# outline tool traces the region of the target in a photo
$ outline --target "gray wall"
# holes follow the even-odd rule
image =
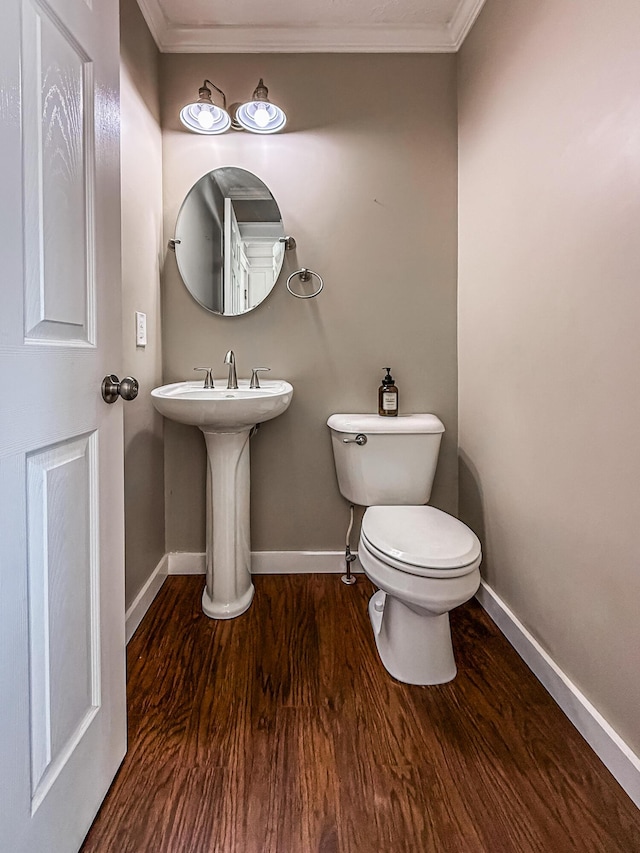
[[[222,361],[227,349],[234,348],[242,378],[256,365],[271,366],[272,376],[290,379],[296,390],[289,412],[264,426],[252,441],[252,546],[255,550],[342,549],[349,511],[337,488],[326,418],[333,412],[374,412],[383,366],[391,365],[400,390],[400,411],[435,411],[447,425],[432,503],[454,512],[457,504],[456,267],[456,57],[451,55],[400,56],[396,55],[162,55],[161,59],[165,232],[170,238],[181,201],[202,173],[230,164],[252,171],[268,184],[280,206],[287,232],[295,236],[298,247],[274,291],[258,309],[240,318],[222,318],[206,312],[189,296],[178,275],[173,254],[167,255],[163,276],[165,382],[193,378],[192,367],[212,364],[218,381],[225,373]],[[204,550],[204,443],[198,429],[165,423],[165,448],[167,551]],[[180,130],[178,112],[208,76],[234,101],[249,96],[261,76],[291,118],[286,133],[267,137],[237,132],[210,139]],[[316,300],[296,300],[285,292],[285,275],[303,265],[323,275],[326,289]]]
[[[159,122],[158,53],[135,0],[124,0],[121,4],[121,170],[122,210],[123,370],[137,378],[141,386],[140,397],[124,406],[125,478],[126,603],[128,607],[165,553],[164,518],[164,464],[162,440],[163,420],[152,407],[148,391],[162,382],[160,326],[160,296],[159,273],[162,244],[162,142]],[[143,349],[135,346],[135,310],[147,313],[148,345]]]
[[[489,0],[461,52],[459,71],[459,259],[460,500],[462,515],[482,534],[486,555],[483,572],[493,588],[637,754],[640,749],[638,654],[640,649],[638,542],[640,459],[639,425],[640,207],[640,6],[636,0],[536,3],[526,0]]]

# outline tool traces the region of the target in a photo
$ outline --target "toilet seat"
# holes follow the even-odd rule
[[[362,543],[371,553],[390,566],[413,575],[428,577],[454,577],[464,575],[476,568],[481,555],[481,546],[477,537],[463,522],[431,506],[374,506],[367,509],[363,518],[361,530]]]

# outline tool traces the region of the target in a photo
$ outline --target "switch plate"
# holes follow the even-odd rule
[[[136,330],[136,346],[142,347],[146,346],[147,342],[146,314],[142,312],[135,312]]]

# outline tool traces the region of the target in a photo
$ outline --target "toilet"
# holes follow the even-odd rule
[[[351,503],[367,507],[362,522],[358,553],[363,570],[378,589],[369,601],[369,614],[380,659],[387,670],[397,681],[418,685],[434,685],[451,681],[456,674],[449,622],[449,611],[473,597],[480,584],[481,545],[475,534],[458,519],[436,508],[426,505],[430,497],[444,425],[434,414],[415,414],[387,417],[371,414],[332,414],[328,420],[340,493]]]

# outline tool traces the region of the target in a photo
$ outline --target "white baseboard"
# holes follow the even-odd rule
[[[168,554],[168,575],[204,575],[206,572],[205,560],[206,556],[204,553],[188,552],[172,552]]]
[[[135,632],[159,591],[165,581],[168,571],[168,555],[165,554],[161,559],[149,578],[125,613],[126,643],[128,643]]]
[[[251,566],[252,574],[287,574],[332,573],[341,574],[345,572],[344,552],[334,551],[257,551],[251,553]],[[205,553],[176,552],[168,554],[168,574],[173,575],[196,574],[205,574]],[[357,573],[363,571],[357,558],[352,564],[352,572]]]
[[[330,573],[341,574],[346,571],[344,551],[263,551],[251,553],[252,574],[291,574]],[[358,559],[351,563],[351,569],[353,573],[363,572]]]
[[[501,599],[483,580],[476,598],[497,626],[608,769],[635,804],[640,808],[640,760],[604,718],[565,674]]]

